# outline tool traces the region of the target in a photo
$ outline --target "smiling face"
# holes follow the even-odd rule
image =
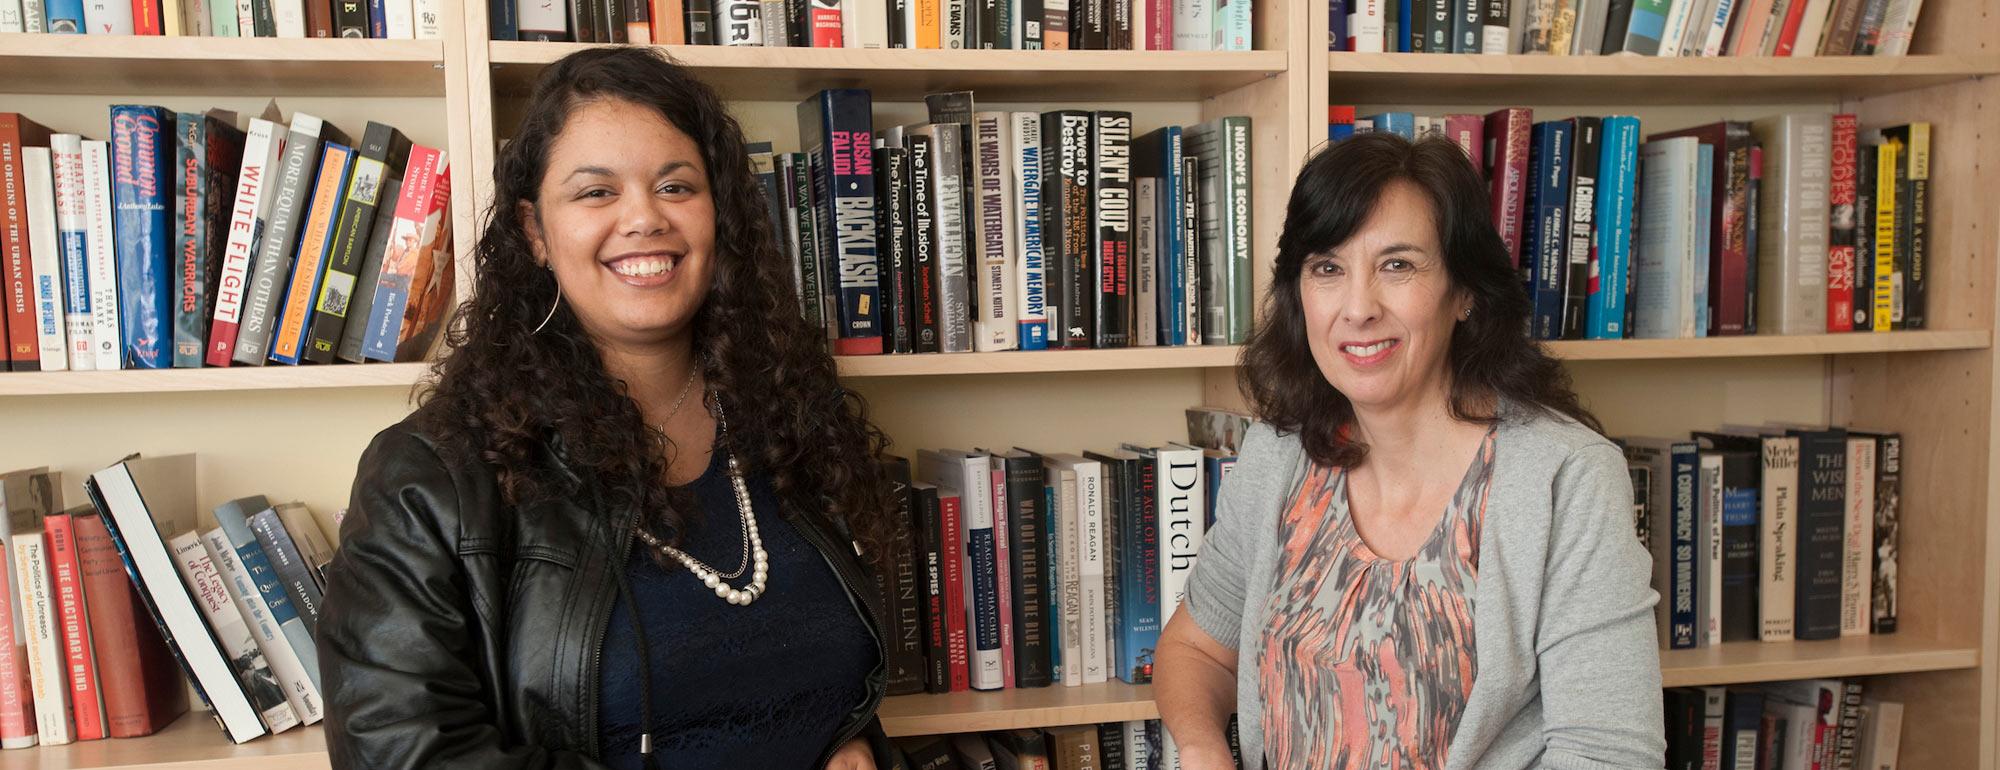
[[[579,105],[551,146],[537,201],[518,203],[537,262],[552,269],[566,301],[585,329],[598,344],[632,347],[655,346],[684,335],[713,283],[716,216],[707,170],[697,143],[653,109],[623,100],[603,99]]]
[[[1429,398],[1445,398],[1449,390],[1446,362],[1453,327],[1471,305],[1448,277],[1430,200],[1414,185],[1401,179],[1386,186],[1366,220],[1347,241],[1305,259],[1299,288],[1309,348],[1322,375],[1360,411],[1383,411],[1419,404]]]

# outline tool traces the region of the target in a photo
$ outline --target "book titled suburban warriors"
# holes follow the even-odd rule
[[[225,113],[181,113],[176,116],[177,158],[175,179],[177,206],[175,221],[176,252],[173,367],[200,368],[227,235],[232,198],[243,155],[245,134],[233,126],[233,117]]]

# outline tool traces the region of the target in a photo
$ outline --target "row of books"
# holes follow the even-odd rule
[[[1898,615],[1898,544],[1904,452],[1900,434],[1769,426],[1694,433],[1687,439],[1623,437],[1633,482],[1635,527],[1652,555],[1660,637],[1663,648],[1688,649],[1740,641],[1820,640],[1896,631]]]
[[[801,153],[772,154],[768,142],[751,147],[753,166],[766,189],[772,230],[791,257],[801,310],[809,321],[826,329],[836,354],[920,353],[1242,343],[1248,335],[1252,305],[1250,119],[1236,115],[1189,127],[1168,126],[1137,136],[1131,112],[1060,110],[1045,113],[978,111],[970,91],[927,96],[928,124],[874,128],[869,91],[825,90],[799,105]]]
[[[110,108],[110,141],[54,132],[16,113],[0,113],[0,260],[11,277],[4,288],[6,363],[11,371],[115,369],[420,360],[436,342],[452,301],[450,176],[444,152],[411,142],[392,126],[370,121],[358,145],[335,126],[314,116],[295,112],[288,129],[273,108],[240,131],[231,112],[176,113],[154,106],[121,105]]]
[[[1063,50],[1250,50],[1252,43],[1252,4],[1217,0],[490,0],[490,29],[493,40],[516,40],[786,47]]]
[[[1821,679],[1732,687],[1671,688],[1663,691],[1667,747],[1666,770],[1809,770],[1839,768],[1896,770],[1903,727],[1903,704],[1864,697],[1862,681]]]
[[[1357,118],[1351,106],[1331,108],[1329,132],[1334,140],[1358,131],[1392,131],[1411,138],[1432,132],[1457,141],[1489,178],[1493,218],[1522,273],[1535,308],[1530,334],[1538,339],[1682,338],[1763,333],[1804,334],[1921,329],[1927,324],[1931,124],[1921,121],[1864,132],[1854,114],[1788,113],[1751,121],[1725,121],[1641,136],[1640,121],[1632,116],[1580,117],[1534,122],[1532,110],[1518,107],[1481,115],[1418,116],[1391,112]]]
[[[1330,50],[1369,52],[1667,56],[1906,56],[1924,0],[1330,0]]]
[[[909,766],[915,770],[1172,770],[1180,765],[1159,719],[1003,731],[903,738],[897,742]],[[1233,715],[1227,732],[1237,768],[1243,767]]]
[[[905,514],[899,518],[890,571],[878,578],[892,620],[888,687],[891,694],[1085,685],[1117,679],[1136,684],[1151,682],[1153,654],[1160,630],[1179,604],[1212,513],[1220,480],[1234,464],[1236,446],[1225,441],[1242,433],[1247,417],[1204,407],[1190,411],[1191,443],[1151,447],[1126,444],[1115,450],[1077,454],[974,450],[921,450],[913,464],[895,457],[891,473],[904,485]],[[1215,430],[1216,422],[1240,427]]]
[[[443,0],[157,0],[0,0],[0,32],[112,35],[232,37],[441,39],[443,19],[451,4]]]
[[[0,474],[0,508],[7,516],[0,568],[0,631],[17,641],[0,647],[0,748],[17,748],[152,734],[187,711],[185,675],[235,742],[320,721],[324,713],[313,630],[321,607],[322,571],[333,549],[312,512],[300,503],[271,504],[261,495],[234,500],[215,509],[212,523],[197,519],[194,455],[155,458],[131,457],[90,475],[84,486],[91,502],[65,509],[60,472],[39,468]]]

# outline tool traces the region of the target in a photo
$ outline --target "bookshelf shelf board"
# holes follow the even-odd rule
[[[444,46],[441,40],[372,40],[119,36],[10,33],[0,35],[0,93],[132,95],[242,93],[278,95],[405,96],[441,96],[444,92]]]
[[[1890,634],[1842,638],[1834,640],[1777,643],[1741,642],[1694,650],[1661,651],[1663,684],[1668,687],[1717,685],[1810,678],[1834,678],[1974,668],[1979,664],[1978,648],[1953,646],[1932,640]]]
[[[776,48],[721,46],[661,46],[670,56],[695,69],[727,100],[799,100],[825,88],[867,87],[878,100],[908,100],[944,90],[974,90],[980,99],[1023,101],[1128,99],[1154,101],[1177,101],[1214,96],[1283,72],[1287,65],[1286,52],[1059,51]],[[496,91],[525,94],[541,66],[590,45],[567,43],[497,41],[489,43]]]
[[[1241,346],[1194,346],[1190,347],[1152,347],[1090,350],[1012,351],[984,353],[953,353],[836,357],[840,375],[848,377],[1008,374],[1028,373],[1228,367],[1235,366]]]
[[[884,728],[889,736],[903,736],[1044,727],[1159,718],[1149,685],[1130,685],[1120,681],[1069,688],[1058,684],[1047,687],[986,692],[977,691],[899,696],[885,699],[878,713]]]
[[[279,735],[262,737],[242,744],[231,744],[206,711],[191,711],[155,735],[130,739],[110,739],[75,743],[54,747],[37,747],[0,753],[0,770],[98,770],[102,769],[137,770],[325,770],[330,767],[322,726],[295,728]]]
[[[284,390],[317,388],[410,387],[428,371],[429,363],[385,363],[320,366],[280,366],[150,370],[21,372],[0,374],[0,396],[65,395],[259,390]]]
[[[1937,55],[1894,57],[1703,57],[1695,58],[1367,53],[1329,53],[1330,99],[1333,104],[1483,104],[1512,103],[1529,105],[1642,104],[1685,104],[1692,98],[1705,103],[1762,104],[1849,99],[1914,90],[2000,73],[2000,55]]]
[[[1694,358],[1804,356],[1984,349],[1990,347],[1991,333],[1984,330],[1963,331],[1916,331],[1782,336],[1762,335],[1677,339],[1586,340],[1549,342],[1544,344],[1553,355],[1572,361],[1648,360]]]

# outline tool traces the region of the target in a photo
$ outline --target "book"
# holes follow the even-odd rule
[[[1089,348],[1096,336],[1095,286],[1090,279],[1095,275],[1096,254],[1091,250],[1091,184],[1095,169],[1089,135],[1091,121],[1089,113],[1073,110],[1061,110],[1042,114],[1043,156],[1045,160],[1042,215],[1044,232],[1045,264],[1050,275],[1049,315],[1054,325],[1049,346],[1055,348]]]
[[[89,250],[87,215],[85,211],[85,176],[82,149],[82,137],[74,134],[56,134],[51,137],[51,164],[61,256],[64,293],[63,304],[68,366],[71,370],[93,370],[96,360],[88,276]]]
[[[109,142],[86,140],[82,142],[82,213],[88,258],[86,262],[88,288],[90,295],[90,339],[94,368],[101,370],[116,370],[126,367],[121,316],[113,200]]]
[[[940,284],[936,255],[939,248],[933,182],[935,178],[935,134],[922,132],[918,126],[906,130],[905,144],[908,154],[909,176],[909,261],[911,348],[914,353],[940,353]]]
[[[403,183],[402,169],[393,166],[386,170],[392,172],[383,181],[378,205],[359,272],[356,276],[354,294],[348,304],[349,319],[345,319],[335,355],[338,360],[358,363],[366,360],[363,349],[369,325],[367,320],[372,311],[384,261],[389,245],[389,234],[392,229]]]
[[[1797,585],[1796,547],[1800,493],[1800,439],[1796,436],[1764,436],[1761,441],[1761,504],[1759,514],[1759,638],[1766,642],[1789,641],[1794,638]]]
[[[1897,629],[1898,607],[1897,567],[1898,563],[1898,533],[1901,515],[1900,499],[1902,468],[1902,438],[1898,433],[1879,436],[1873,529],[1872,567],[1873,583],[1871,597],[1871,629],[1876,634],[1893,633]]]
[[[249,120],[224,249],[217,280],[218,284],[204,362],[211,366],[228,366],[235,358],[246,292],[275,194],[271,188],[282,160],[286,135],[279,125],[259,116]]]
[[[399,177],[407,163],[412,143],[399,130],[386,124],[370,122],[366,125],[331,231],[324,276],[313,309],[308,342],[304,352],[305,359],[315,363],[333,363],[348,326],[348,317],[358,306],[360,286],[372,286],[374,276],[363,282],[364,266],[371,242],[376,239],[377,213],[389,199],[389,180]]]
[[[1140,175],[1134,179],[1132,207],[1132,237],[1130,279],[1134,320],[1131,338],[1134,346],[1155,346],[1160,344],[1159,271],[1159,243],[1161,235],[1159,201],[1161,178]]]
[[[16,554],[11,521],[5,526],[0,526],[0,554],[0,632],[12,636],[0,645],[0,748],[22,748],[35,745],[39,740],[35,697],[29,664],[31,628],[28,598],[22,589],[28,585],[29,574]],[[0,511],[10,514],[15,506],[27,510],[48,507],[55,503],[60,489],[45,467],[0,474]]]
[[[973,155],[969,163],[975,198],[973,285],[974,350],[982,352],[1009,350],[1019,347],[1018,310],[1019,297],[1020,243],[1013,236],[1021,215],[1012,194],[1010,113],[985,111],[972,115]]]
[[[827,301],[822,282],[821,258],[813,200],[813,171],[809,158],[803,153],[787,153],[779,162],[779,172],[785,176],[784,185],[789,197],[784,201],[787,238],[795,284],[803,318],[813,327],[824,333],[831,333],[826,318]]]
[[[146,607],[119,556],[106,525],[97,512],[86,507],[73,511],[70,517],[77,547],[94,659],[97,669],[108,737],[119,738],[139,737],[157,732],[187,711],[187,688],[161,633],[147,618]]]
[[[355,149],[337,141],[326,141],[321,152],[309,201],[304,210],[304,220],[292,259],[294,263],[291,278],[279,304],[274,309],[277,319],[273,325],[273,338],[269,345],[269,361],[296,366],[303,359],[309,345],[315,301],[323,283],[342,203],[353,171]]]
[[[890,498],[895,507],[890,524],[891,534],[886,570],[874,570],[884,601],[884,636],[887,652],[887,693],[894,695],[915,694],[925,690],[925,649],[921,617],[918,535],[919,524],[915,493],[911,485],[911,469],[907,459],[892,456],[885,458],[885,469],[891,485]]]
[[[304,221],[323,142],[347,143],[346,137],[323,120],[305,113],[295,113],[285,140],[284,153],[272,179],[271,200],[268,219],[258,241],[254,269],[246,288],[233,356],[234,364],[261,366],[267,360],[280,304],[296,262],[295,245]]]
[[[1587,305],[1585,336],[1591,339],[1622,339],[1628,331],[1625,320],[1630,281],[1638,172],[1640,123],[1636,117],[1611,115],[1602,122],[1604,139],[1600,161],[1600,190],[1597,195],[1595,243],[1591,252],[1586,295]]]
[[[234,552],[235,560],[250,578],[250,588],[254,590],[269,619],[288,644],[293,657],[303,667],[309,685],[316,694],[320,687],[317,645],[286,588],[284,577],[274,566],[249,524],[249,517],[270,507],[262,495],[228,501],[215,508],[214,515],[225,540]],[[246,605],[252,603],[246,594],[243,601]]]
[[[61,682],[67,689],[75,741],[97,740],[107,737],[105,704],[101,692],[94,645],[73,522],[79,510],[83,519],[95,515],[86,505],[72,510],[50,510],[44,521],[45,546],[51,575],[51,596],[55,609],[54,618],[62,641]]]
[[[859,89],[828,89],[798,104],[801,146],[810,157],[814,173],[815,206],[820,252],[832,260],[830,273],[837,278],[837,309],[829,318],[835,330],[834,352],[841,355],[878,354],[882,352],[879,284],[876,267],[873,163],[869,93]]]
[[[905,146],[904,128],[893,127],[877,135],[876,146],[878,250],[877,268],[881,286],[880,297],[886,353],[915,353],[911,310],[912,292],[909,150]]]
[[[1722,770],[1756,770],[1758,742],[1764,707],[1764,694],[1757,690],[1732,688],[1726,691],[1724,729],[1719,766]]]
[[[1755,641],[1760,636],[1757,600],[1760,585],[1758,553],[1761,537],[1759,525],[1761,440],[1746,437],[1747,450],[1733,447],[1718,453],[1721,526],[1721,556],[1719,594],[1720,642]]]
[[[52,152],[49,147],[23,147],[22,153],[24,204],[22,213],[30,261],[30,290],[39,369],[46,371],[65,370],[69,364],[67,332],[65,314],[64,265],[57,217]]]
[[[1031,112],[1007,113],[1008,147],[1010,151],[1010,172],[1011,210],[1016,213],[1009,243],[1017,249],[1009,260],[1016,266],[1014,283],[1018,290],[1015,314],[1019,347],[1023,350],[1041,350],[1049,347],[1050,321],[1048,309],[1049,289],[1042,216],[1043,202],[1042,186],[1044,177],[1042,123],[1039,115]]]
[[[1139,241],[1155,251],[1154,314],[1157,319],[1157,338],[1144,344],[1188,345],[1190,323],[1199,328],[1199,308],[1190,305],[1188,287],[1194,286],[1198,297],[1199,266],[1190,266],[1185,259],[1187,242],[1181,211],[1184,197],[1182,171],[1185,157],[1180,126],[1167,126],[1133,139],[1133,173],[1140,179],[1156,179],[1155,204],[1150,210],[1142,208],[1140,214],[1150,214],[1154,222],[1155,233],[1152,238]]]
[[[1835,114],[1831,123],[1829,189],[1829,242],[1827,266],[1827,333],[1853,332],[1856,293],[1854,265],[1858,184],[1857,142],[1858,118],[1852,113]]]
[[[937,492],[942,538],[939,544],[942,564],[944,605],[942,624],[948,668],[948,692],[960,692],[970,690],[971,648],[968,593],[970,583],[963,497],[956,485],[938,485]]]
[[[1931,123],[1918,122],[1882,129],[1883,143],[1898,145],[1894,170],[1896,201],[1894,223],[1893,258],[1895,267],[1892,296],[1895,315],[1892,319],[1895,329],[1923,329],[1927,323],[1927,305],[1928,229]]]
[[[1839,430],[1791,432],[1800,439],[1799,480],[1800,486],[1796,548],[1797,574],[1794,638],[1807,640],[1836,638],[1841,633],[1842,613],[1845,501],[1847,447],[1845,433]]]
[[[1254,225],[1249,195],[1254,181],[1251,164],[1250,117],[1230,115],[1183,129],[1183,152],[1200,159],[1200,251],[1206,261],[1202,269],[1203,344],[1240,344],[1247,340],[1254,306],[1252,301],[1251,234]]]
[[[324,708],[315,671],[309,676],[307,665],[317,668],[317,658],[303,659],[280,627],[280,621],[266,604],[249,567],[238,560],[238,553],[221,527],[215,527],[199,536],[201,550],[206,555],[245,627],[250,631],[257,650],[268,665],[273,680],[281,687],[284,700],[301,724],[316,724],[324,717]]]
[[[452,256],[449,252],[452,218],[445,215],[450,202],[450,160],[445,152],[413,144],[390,227],[362,343],[363,358],[379,361],[416,361],[428,356],[430,339],[442,324],[452,298]]]
[[[1697,318],[1694,296],[1695,213],[1700,142],[1691,136],[1646,142],[1640,146],[1641,185],[1638,225],[1633,244],[1631,309],[1633,317],[1632,336],[1640,338],[1690,338],[1696,336]]]
[[[1704,325],[1707,336],[1745,334],[1752,330],[1751,283],[1757,253],[1747,239],[1747,209],[1750,147],[1755,140],[1749,122],[1723,121],[1651,135],[1652,140],[1693,136],[1701,145],[1710,147],[1711,194],[1705,207],[1707,227],[1696,232],[1697,243],[1705,245],[1708,258],[1702,265],[1709,276],[1706,309],[1709,322]]]
[[[212,112],[206,114],[186,112],[176,114],[175,214],[174,219],[175,255],[173,365],[177,368],[199,368],[202,364],[228,231],[232,195],[244,154],[245,134],[233,125],[233,114]]]
[[[1095,258],[1091,276],[1096,324],[1092,346],[1099,348],[1125,347],[1132,344],[1133,304],[1131,281],[1132,235],[1131,113],[1116,111],[1098,111],[1090,114],[1090,150],[1094,167],[1090,179],[1091,208],[1090,249]]]
[[[1822,113],[1791,113],[1753,121],[1753,131],[1765,149],[1763,175],[1779,189],[1761,197],[1757,313],[1762,330],[1785,335],[1823,333],[1827,326],[1826,311],[1828,216],[1828,182],[1831,166],[1831,114]]]
[[[1845,440],[1847,457],[1845,467],[1841,561],[1840,636],[1866,635],[1872,631],[1873,552],[1875,544],[1873,529],[1875,510],[1875,486],[1877,478],[1877,439],[1870,435],[1849,433]]]
[[[283,586],[287,596],[309,634],[315,632],[322,604],[322,595],[318,582],[314,579],[297,543],[284,525],[275,509],[267,508],[248,517],[247,524]]]
[[[1003,463],[1009,511],[1008,529],[1011,583],[1015,661],[1014,686],[1024,688],[1049,686],[1052,682],[1049,651],[1047,599],[1045,589],[1049,551],[1045,536],[1048,514],[1043,493],[1046,477],[1040,456],[1016,448],[993,456]]]
[[[0,505],[4,505],[8,532],[6,544],[11,571],[10,586],[14,594],[17,626],[25,636],[24,659],[28,693],[39,743],[47,747],[74,742],[76,734],[71,712],[70,688],[58,600],[55,596],[45,532],[45,516],[61,508],[60,475],[39,468],[0,476]]]
[[[1011,530],[1010,510],[1004,460],[994,458],[982,448],[979,453],[988,455],[990,500],[994,522],[995,601],[1000,643],[1002,688],[1016,688],[1013,615],[1014,593],[1012,589],[1010,534]]]
[[[1525,108],[1511,108],[1497,111],[1486,115],[1484,156],[1486,176],[1490,180],[1492,216],[1514,265],[1518,268],[1522,266],[1525,254],[1523,240],[1529,171],[1532,111]]]
[[[1862,705],[1862,731],[1855,753],[1856,767],[1862,770],[1897,770],[1903,722],[1903,704],[1889,701],[1869,700]]]
[[[1531,178],[1528,186],[1523,237],[1524,256],[1528,259],[1527,272],[1529,293],[1533,308],[1531,326],[1533,338],[1543,340],[1560,339],[1564,299],[1564,282],[1568,272],[1568,237],[1572,154],[1575,134],[1570,121],[1545,121],[1534,125],[1532,132]]]
[[[1600,194],[1604,118],[1581,116],[1570,119],[1574,135],[1566,245],[1563,249],[1567,266],[1563,279],[1562,306],[1558,336],[1562,339],[1581,339],[1585,337],[1586,305],[1590,279],[1590,260],[1595,242],[1597,199]]]
[[[275,734],[301,724],[301,718],[293,708],[262,650],[258,645],[218,569],[201,544],[199,534],[190,529],[171,538],[166,543],[173,554],[182,579],[208,622],[219,650],[227,657],[243,688],[267,728]]]
[[[963,196],[964,187],[961,127],[954,123],[930,123],[913,130],[914,135],[926,138],[931,152],[930,204],[933,216],[932,259],[935,263],[938,337],[938,349],[945,353],[973,351],[972,302],[970,293],[971,255],[966,248],[965,236],[968,226]]]
[[[913,515],[916,519],[917,545],[923,579],[923,588],[920,599],[922,631],[925,652],[924,685],[928,693],[948,693],[952,687],[948,633],[946,627],[945,556],[951,549],[945,545],[956,541],[956,535],[947,531],[948,522],[944,517],[939,488],[926,482],[914,481],[911,486]]]
[[[26,150],[31,147],[46,148],[50,142],[50,130],[16,113],[0,112],[0,268],[4,268],[4,287],[0,287],[0,300],[4,300],[4,309],[0,309],[0,343],[5,345],[4,353],[0,353],[0,365],[10,365],[14,371],[33,371],[43,368],[37,331],[34,295],[29,279],[33,271],[31,248],[35,230],[27,212],[29,190],[27,184],[28,162]],[[48,162],[44,159],[40,174],[49,174]]]
[[[990,460],[988,455],[958,450],[924,450],[917,455],[917,472],[920,477],[941,488],[953,488],[959,491],[964,515],[959,548],[966,562],[965,579],[962,584],[963,605],[970,614],[969,687],[978,690],[1002,689],[1003,685],[994,519]]]
[[[1195,564],[1206,527],[1207,493],[1202,450],[1171,445],[1157,448],[1124,446],[1155,464],[1156,499],[1158,523],[1160,593],[1159,625],[1164,630],[1185,597],[1187,581]]]

